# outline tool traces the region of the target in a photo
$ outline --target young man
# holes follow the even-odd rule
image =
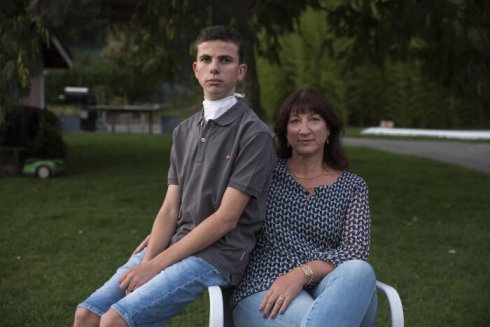
[[[74,326],[161,326],[212,285],[228,286],[237,284],[243,274],[249,255],[255,244],[255,234],[264,220],[266,195],[275,158],[271,131],[235,93],[236,84],[245,77],[247,67],[243,62],[242,38],[232,27],[216,26],[204,29],[196,40],[197,58],[192,68],[204,92],[203,110],[184,121],[174,130],[167,190],[164,201],[156,217],[146,249],[135,255],[104,285],[77,307]]]

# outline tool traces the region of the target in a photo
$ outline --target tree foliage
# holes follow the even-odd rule
[[[154,35],[155,39],[165,44],[172,45],[174,49],[184,49],[177,45],[191,44],[201,29],[211,25],[228,25],[238,28],[245,40],[245,60],[249,67],[245,84],[245,91],[250,102],[259,115],[263,115],[260,100],[260,88],[256,66],[256,53],[273,61],[279,61],[278,53],[280,49],[279,36],[294,30],[295,24],[304,10],[311,6],[318,6],[319,4],[317,0],[292,1],[271,0],[267,1],[245,0],[231,0],[176,1],[150,0],[152,1],[140,1],[136,17]],[[182,53],[178,53],[178,58],[192,59]],[[176,67],[190,67],[188,62]],[[181,71],[185,72],[186,68]]]
[[[128,103],[133,103],[137,100],[143,100],[164,82],[171,80],[174,58],[167,49],[158,43],[153,41],[151,37],[145,30],[137,28],[130,28],[113,29],[109,34],[107,43],[102,52],[104,58],[104,62],[107,66],[107,84],[113,86],[113,92],[125,96]]]
[[[399,62],[416,61],[420,66],[420,71],[433,80],[437,81],[451,92],[468,103],[478,112],[486,111],[487,125],[490,121],[490,45],[489,41],[490,29],[490,2],[475,0],[435,0],[431,1],[409,0],[404,1],[384,0],[372,1],[350,0],[330,7],[326,16],[326,21],[333,33],[324,42],[329,46],[335,38],[347,38],[353,41],[349,47],[340,52],[336,52],[336,58],[349,61],[349,67],[368,61],[382,67],[388,62]]]
[[[6,110],[16,104],[19,99],[28,95],[30,86],[30,77],[39,74],[42,68],[39,62],[43,46],[49,46],[49,33],[45,15],[33,15],[35,9],[25,5],[25,1],[17,0],[7,0],[2,2],[0,9],[0,103],[0,123]]]
[[[338,70],[342,63],[336,62],[322,49],[322,42],[328,33],[328,27],[325,23],[323,12],[309,8],[299,19],[294,31],[278,38],[278,49],[277,60],[272,61],[264,59],[259,60],[260,83],[264,91],[263,102],[269,117],[273,118],[276,110],[288,94],[296,88],[316,88],[324,92],[338,113],[347,121],[342,100],[342,81],[339,77]]]
[[[345,123],[351,126],[374,126],[379,124],[380,120],[394,120],[396,125],[401,127],[438,128],[489,127],[490,121],[484,119],[483,111],[477,96],[454,90],[456,86],[444,84],[440,79],[426,71],[426,63],[420,58],[409,56],[402,58],[392,58],[384,54],[378,59],[362,56],[356,57],[356,38],[352,36],[339,36],[326,19],[329,11],[309,10],[302,15],[294,32],[278,38],[283,50],[279,51],[279,60],[282,65],[272,64],[264,60],[259,60],[260,82],[264,91],[264,106],[271,118],[286,94],[297,88],[314,87],[323,91]],[[325,45],[325,40],[331,40],[329,44]]]
[[[28,95],[30,90],[30,78],[43,73],[42,52],[43,47],[51,47],[50,40],[54,27],[60,35],[72,40],[84,40],[88,43],[98,42],[105,37],[105,31],[113,21],[118,22],[127,18],[127,16],[111,17],[111,4],[115,5],[114,1],[107,0],[103,1],[90,0],[50,1],[28,0],[3,0],[0,9],[0,123],[6,110],[17,104],[19,100]]]
[[[262,103],[270,113],[293,88],[314,87],[324,91],[346,123],[360,125],[375,124],[381,119],[395,119],[400,125],[430,127],[490,126],[489,60],[490,3],[477,0],[437,0],[431,1],[409,0],[346,1],[316,0],[291,1],[221,0],[186,1],[172,0],[111,0],[29,1],[33,6],[27,8],[22,0],[4,0],[1,7],[0,106],[11,105],[28,92],[28,77],[37,73],[38,47],[48,44],[48,22],[58,30],[64,39],[79,44],[96,44],[105,49],[97,62],[84,59],[74,66],[78,77],[71,71],[64,76],[75,82],[87,81],[107,94],[125,98],[127,102],[140,101],[161,83],[171,81],[195,85],[190,63],[194,60],[191,46],[197,34],[205,26],[223,24],[234,26],[243,34],[248,49],[246,59],[249,69],[244,86],[248,101],[262,115]]]
[[[63,1],[30,1],[35,7],[38,17],[44,17],[56,28],[61,30],[60,34],[83,42],[88,39],[92,42],[101,43],[109,29],[126,30],[118,35],[124,34],[124,49],[130,51],[123,54],[113,54],[110,59],[112,64],[125,62],[121,69],[126,69],[126,78],[132,72],[137,80],[155,81],[143,74],[149,72],[143,61],[153,61],[151,67],[161,73],[162,78],[185,80],[189,78],[192,58],[189,53],[189,46],[202,28],[210,25],[225,24],[233,26],[240,30],[244,37],[247,48],[246,59],[249,69],[245,83],[247,97],[256,110],[261,114],[260,93],[256,67],[256,52],[272,60],[276,60],[279,47],[278,37],[283,33],[293,31],[295,21],[309,5],[318,6],[317,0],[296,1],[258,1],[254,0],[240,1],[205,0],[200,1],[154,0],[117,1],[111,0],[72,0],[67,3]],[[15,11],[11,10],[5,13],[3,17],[25,17],[29,16],[20,0],[6,0],[9,5],[15,7]],[[20,78],[26,79],[28,68],[23,75],[15,76],[5,73],[5,78],[17,85]],[[119,77],[114,79],[115,86],[128,79]],[[18,33],[10,31],[6,33],[14,40],[18,37]],[[157,64],[152,56],[160,56],[164,64]],[[19,99],[20,95],[13,95],[9,100],[12,104]],[[126,90],[130,89],[129,85],[118,85]],[[18,49],[13,49],[12,54],[19,54]],[[136,95],[129,94],[128,98],[133,99]],[[27,37],[35,43],[39,43],[35,39]],[[257,42],[260,34],[262,42]],[[24,95],[28,88],[24,87]],[[139,84],[133,81],[132,85]]]

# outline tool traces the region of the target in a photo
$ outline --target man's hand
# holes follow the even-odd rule
[[[306,277],[301,268],[296,268],[277,278],[266,293],[263,300],[260,305],[259,309],[263,312],[264,318],[269,317],[273,320],[277,314],[283,314],[291,302],[302,290],[306,282]]]
[[[144,262],[137,266],[131,268],[121,277],[119,281],[121,289],[125,290],[126,295],[132,292],[139,287],[143,285],[147,282],[163,269],[156,266],[152,260]]]

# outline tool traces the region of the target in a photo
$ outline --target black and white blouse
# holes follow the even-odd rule
[[[240,300],[257,292],[268,290],[276,278],[290,271],[299,265],[315,260],[329,262],[337,266],[346,261],[356,259],[367,260],[369,252],[371,219],[368,198],[368,187],[362,178],[344,170],[333,185],[319,186],[311,197],[289,173],[286,166],[286,160],[277,160],[267,200],[266,222],[263,226],[243,279],[231,295],[230,304],[233,308]]]

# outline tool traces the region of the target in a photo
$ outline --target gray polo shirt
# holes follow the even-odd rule
[[[202,120],[202,113],[195,114],[176,127],[173,134],[173,145],[171,153],[171,161],[168,177],[168,183],[180,186],[181,203],[176,232],[172,239],[172,243],[176,242],[219,208],[225,189],[231,187],[251,195],[251,198],[241,216],[236,228],[213,244],[196,255],[211,263],[236,285],[241,278],[247,264],[249,255],[255,245],[257,232],[265,218],[265,205],[271,174],[275,161],[275,154],[270,130],[243,101],[239,100],[233,107],[215,120],[209,120],[205,126],[201,126]]]

